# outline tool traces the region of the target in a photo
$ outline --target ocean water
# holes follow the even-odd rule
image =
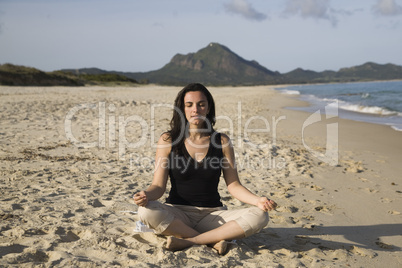
[[[283,94],[296,95],[302,100],[310,103],[310,107],[288,107],[288,108],[307,111],[312,113],[320,109],[337,106],[339,117],[353,120],[373,123],[387,125],[398,131],[402,131],[402,81],[386,81],[384,82],[345,83],[337,84],[303,85],[299,86],[291,86],[279,89]]]

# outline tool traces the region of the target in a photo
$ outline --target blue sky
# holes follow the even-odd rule
[[[35,67],[47,71],[69,68],[98,67],[102,69],[132,72],[156,70],[162,67],[177,53],[184,54],[195,52],[213,42],[221,43],[245,59],[257,61],[268,69],[284,73],[299,67],[315,71],[332,70],[359,65],[369,61],[402,65],[402,0],[223,0],[143,0],[0,0],[0,63],[10,63]]]

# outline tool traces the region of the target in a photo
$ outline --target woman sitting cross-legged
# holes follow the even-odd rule
[[[214,131],[213,126],[215,122],[215,105],[211,94],[203,85],[195,83],[188,85],[179,92],[175,101],[175,105],[169,131],[161,135],[158,144],[156,153],[154,178],[150,186],[144,191],[137,192],[134,196],[134,201],[139,207],[138,213],[141,221],[157,233],[168,236],[166,246],[170,250],[181,250],[196,244],[201,245],[209,245],[216,249],[219,254],[225,254],[227,245],[226,240],[239,239],[257,233],[267,225],[269,218],[267,212],[276,208],[277,204],[268,198],[256,196],[241,184],[237,172],[233,147],[228,136]],[[222,171],[224,180],[231,195],[241,201],[254,206],[247,208],[229,210],[222,205],[218,191],[218,184]],[[165,193],[168,178],[171,182],[171,189],[165,204],[157,201]]]

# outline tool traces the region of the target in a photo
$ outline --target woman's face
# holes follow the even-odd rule
[[[195,125],[200,125],[204,122],[209,110],[207,98],[206,97],[202,92],[198,91],[191,91],[186,93],[184,97],[184,109],[186,118],[190,124]]]

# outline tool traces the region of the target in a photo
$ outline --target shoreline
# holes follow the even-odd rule
[[[132,88],[89,87],[85,89],[57,87],[49,88],[0,87],[0,102],[2,127],[0,145],[0,192],[0,266],[18,265],[73,266],[77,267],[118,265],[125,266],[152,265],[156,267],[171,266],[209,266],[226,267],[235,263],[239,266],[266,267],[328,266],[391,267],[401,265],[402,191],[402,167],[400,163],[402,155],[402,133],[385,126],[323,116],[309,125],[304,125],[312,113],[290,110],[283,107],[307,104],[274,90],[278,86],[238,87],[209,87],[215,100],[217,119],[216,130],[227,133],[232,139],[237,158],[239,174],[242,183],[254,193],[266,196],[278,202],[279,208],[270,214],[270,223],[258,234],[232,243],[227,255],[219,256],[206,246],[195,246],[179,252],[166,251],[162,246],[166,239],[151,233],[135,233],[137,207],[131,200],[132,194],[147,187],[152,180],[155,143],[160,134],[168,128],[172,104],[180,87],[145,86]],[[338,126],[338,163],[326,162],[327,126]],[[230,197],[222,178],[219,187],[222,201],[229,209],[247,206]],[[132,149],[128,144],[140,144],[143,136],[144,143]],[[71,136],[80,142],[81,146],[74,145]]]
[[[402,157],[402,146],[398,140],[402,140],[402,133],[393,129],[389,126],[374,123],[357,121],[338,117],[339,135],[339,147],[341,151],[344,150],[358,151],[362,150],[376,152],[380,152],[393,160],[395,164],[401,159],[396,156]],[[281,105],[278,105],[293,121],[286,126],[286,132],[290,132],[292,127],[293,126],[297,125],[297,121],[302,122],[312,114],[306,111],[289,109],[288,106],[297,107],[304,107],[309,105],[309,103],[305,101],[297,99],[291,96],[285,95],[279,93],[276,97]],[[325,125],[321,123],[321,126],[317,126],[313,130],[315,137],[322,140],[325,139]],[[297,133],[301,137],[300,129]]]
[[[287,107],[290,109],[312,112],[318,109],[322,109],[328,105],[334,105],[335,102],[338,107],[338,115],[342,118],[360,122],[365,122],[388,126],[397,131],[402,131],[402,112],[392,111],[383,106],[374,105],[368,106],[362,106],[356,103],[334,99],[332,103],[328,103],[328,99],[323,99],[323,97],[318,97],[314,95],[305,94],[301,94],[299,90],[292,90],[293,85],[289,85],[282,94],[293,96],[303,101],[305,101],[310,104],[307,108]],[[353,82],[353,84],[358,84],[382,82],[399,82],[402,80],[392,80],[388,81],[359,82]],[[297,85],[294,87],[301,87],[310,85]],[[315,84],[318,85],[329,85],[327,84]],[[340,83],[344,85],[349,83]],[[312,100],[309,96],[313,96]]]

